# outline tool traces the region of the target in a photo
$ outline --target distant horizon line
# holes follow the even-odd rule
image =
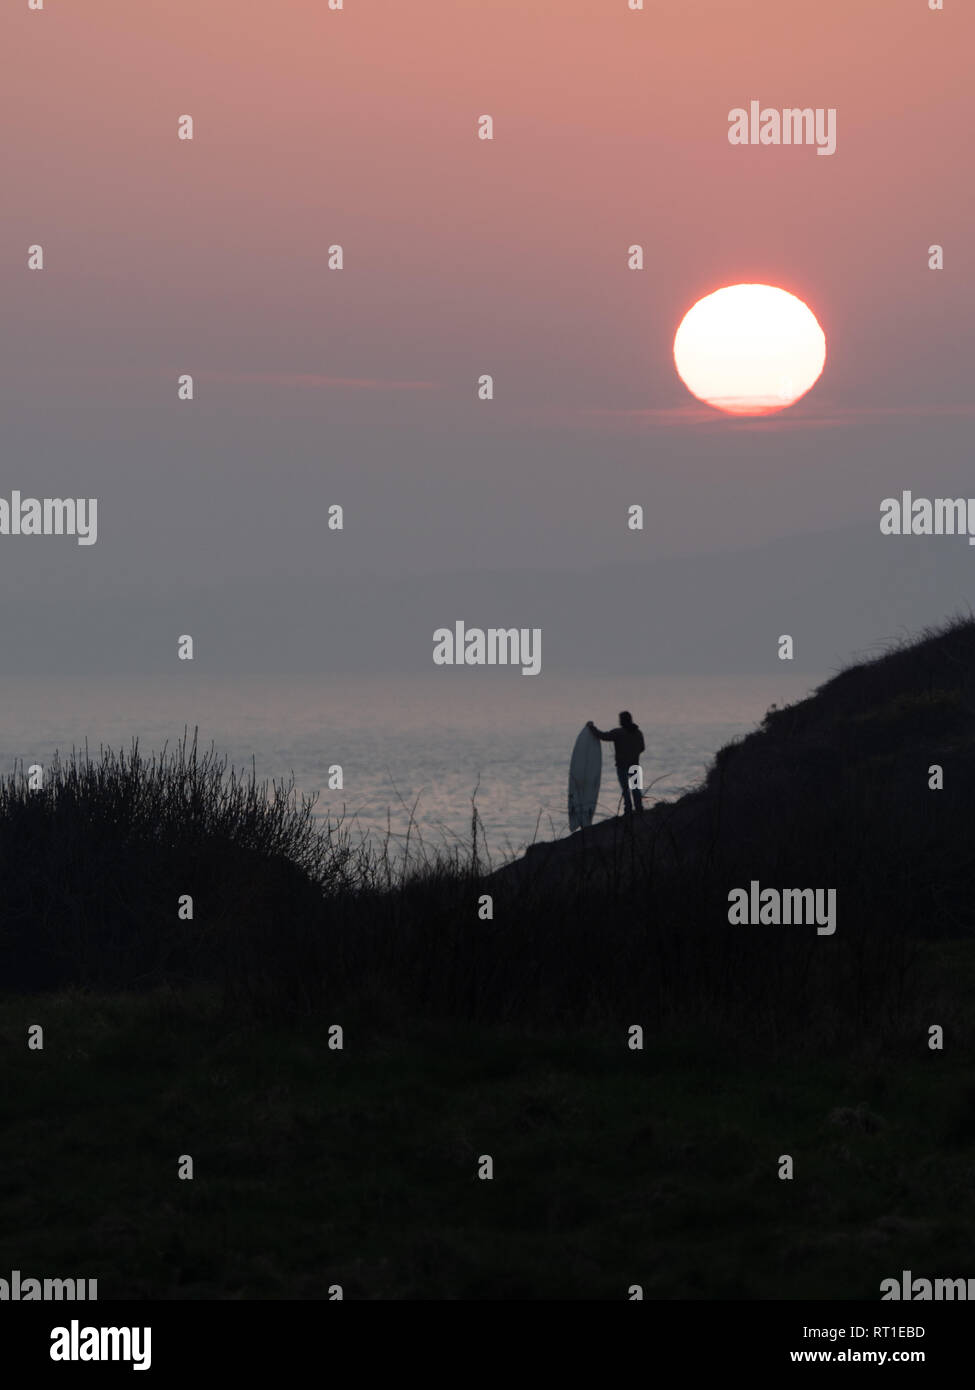
[[[776,667],[727,670],[677,670],[658,672],[620,668],[606,671],[563,667],[547,664],[540,674],[578,679],[715,679],[783,675],[828,677],[832,674],[815,667],[806,668],[789,662],[787,671]],[[279,681],[301,677],[361,678],[366,677],[406,679],[413,678],[437,678],[441,683],[452,678],[444,674],[444,668],[431,665],[430,669],[363,668],[346,670],[301,668],[274,672],[232,668],[202,672],[202,679],[244,678]],[[200,678],[200,673],[188,671],[184,662],[182,668],[70,670],[52,670],[0,672],[0,681],[26,681],[55,678],[90,678],[94,680],[129,678],[153,680],[170,675],[185,682]],[[450,669],[503,683],[511,680],[511,669],[503,667],[456,666]],[[850,664],[860,665],[872,657],[851,658]]]

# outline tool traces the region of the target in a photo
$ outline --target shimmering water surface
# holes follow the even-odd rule
[[[783,670],[771,676],[567,678],[553,673],[529,677],[512,670],[444,668],[423,676],[325,676],[208,678],[191,672],[162,678],[3,678],[0,735],[0,769],[11,772],[16,763],[47,762],[56,749],[68,754],[73,746],[128,748],[135,737],[146,754],[198,727],[200,742],[248,769],[253,756],[259,780],[289,780],[304,794],[318,794],[316,814],[355,816],[361,830],[385,834],[388,819],[397,843],[402,843],[414,802],[416,826],[429,845],[469,839],[473,792],[490,850],[495,856],[517,851],[533,839],[567,834],[567,766],[575,736],[590,717],[603,729],[616,724],[619,710],[628,708],[645,733],[647,749],[642,762],[650,799],[671,798],[700,781],[717,748],[759,724],[770,704],[790,704],[816,686],[820,679]],[[606,745],[598,816],[616,814],[618,797],[610,746]],[[337,763],[343,768],[344,790],[328,790],[328,768]]]

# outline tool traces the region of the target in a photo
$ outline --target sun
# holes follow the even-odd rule
[[[821,375],[826,357],[826,337],[814,314],[800,298],[780,288],[763,284],[739,284],[717,290],[696,302],[680,323],[673,343],[676,370],[691,394],[709,405],[732,415],[764,415],[786,408],[805,395]]]

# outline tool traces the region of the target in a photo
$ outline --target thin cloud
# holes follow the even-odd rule
[[[372,378],[345,378],[313,373],[223,370],[199,368],[180,366],[179,373],[184,371],[198,381],[232,385],[290,386],[305,389],[334,389],[388,391],[424,391],[440,389],[441,383],[427,380],[407,380]],[[80,364],[65,368],[50,368],[46,375],[58,375],[71,380],[82,378],[104,381],[135,380],[141,381],[158,380],[168,372],[174,381],[178,370],[169,365],[164,368],[157,366],[87,366]]]
[[[343,378],[311,373],[218,371],[201,370],[197,374],[201,379],[231,384],[292,386],[309,389],[343,389],[389,391],[437,389],[438,383],[424,380],[397,380],[373,378]]]
[[[704,406],[689,404],[676,407],[656,407],[636,409],[593,408],[578,408],[563,412],[563,418],[602,418],[608,422],[653,424],[722,426],[726,428],[760,430],[781,430],[844,426],[863,420],[901,417],[934,416],[966,417],[975,413],[975,402],[966,403],[883,406],[851,406],[819,411],[810,407],[790,408],[763,415],[732,415]]]

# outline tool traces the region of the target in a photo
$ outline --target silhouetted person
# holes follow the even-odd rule
[[[644,737],[627,710],[619,713],[619,726],[609,731],[600,731],[590,719],[587,726],[600,740],[613,742],[617,775],[623,793],[625,814],[631,814],[633,809],[629,784],[630,768],[639,765],[640,756],[645,749]],[[642,812],[642,790],[633,787],[632,794],[637,813]]]

